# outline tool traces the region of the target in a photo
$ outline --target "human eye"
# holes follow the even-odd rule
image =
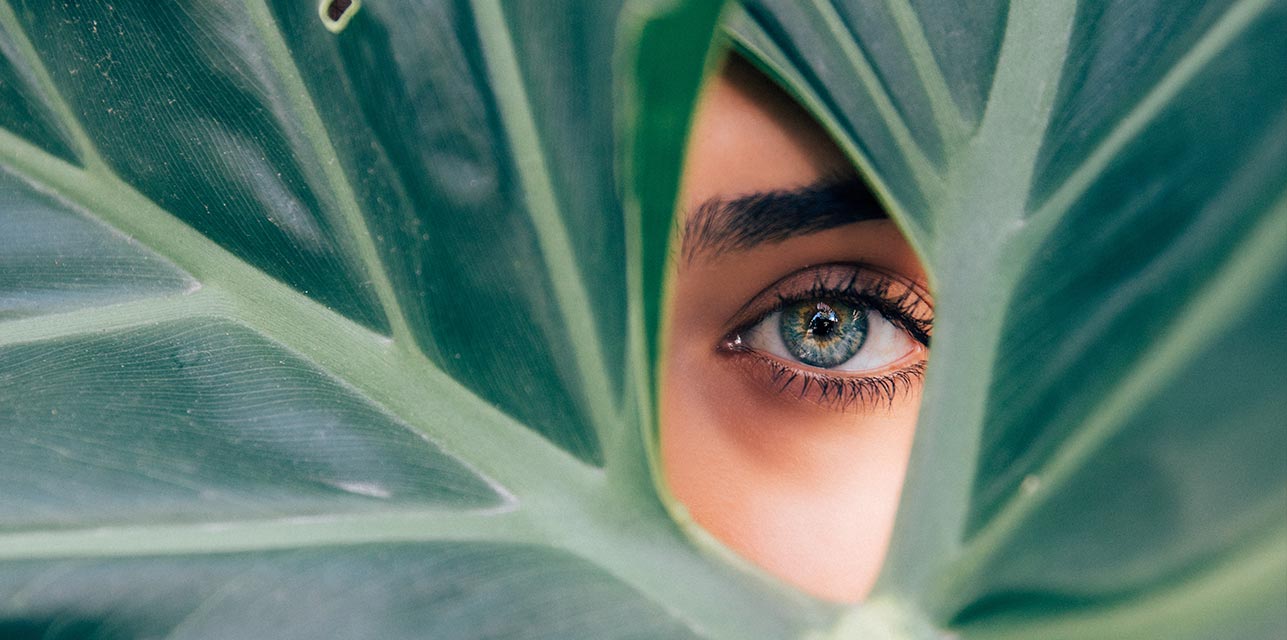
[[[748,371],[776,392],[794,395],[840,411],[891,403],[919,381],[924,370],[932,325],[933,305],[922,284],[868,265],[840,263],[802,269],[785,277],[755,296],[732,320],[734,329],[726,335],[717,349],[744,364]]]

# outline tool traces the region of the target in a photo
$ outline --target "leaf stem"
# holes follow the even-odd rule
[[[936,303],[938,317],[951,318],[937,333],[924,393],[927,400],[920,418],[889,555],[876,590],[894,593],[923,604],[930,613],[939,613],[931,585],[955,559],[963,543],[993,371],[991,359],[1000,340],[1008,298],[1022,266],[1001,261],[1018,230],[1032,181],[1034,161],[1046,132],[1076,13],[1073,3],[1011,5],[991,94],[977,133],[951,165],[946,188],[954,196],[944,203],[934,254],[939,256],[934,289],[942,293]],[[976,292],[993,292],[981,298]]]
[[[536,541],[539,537],[519,512],[498,513],[492,510],[468,511],[440,509],[348,514],[322,514],[271,519],[177,524],[120,525],[78,529],[27,531],[0,533],[0,560],[16,560],[91,557],[96,558],[224,553],[397,542],[420,542],[442,540],[499,541],[524,543]]]

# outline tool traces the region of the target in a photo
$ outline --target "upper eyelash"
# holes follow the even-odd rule
[[[778,299],[772,306],[757,311],[754,316],[739,323],[727,336],[735,336],[746,331],[768,316],[801,301],[828,298],[854,303],[877,312],[923,345],[929,346],[933,322],[932,306],[927,302],[928,295],[916,284],[877,268],[860,264],[834,264],[820,266],[813,270],[814,281],[807,290],[783,294],[772,289],[782,282],[776,283],[768,290]],[[828,276],[834,276],[841,268],[845,271],[843,282],[827,282]],[[901,294],[892,297],[888,292],[895,284],[904,288]],[[868,282],[861,277],[865,274],[876,276]],[[747,306],[755,303],[754,298]],[[745,313],[746,306],[739,313]]]

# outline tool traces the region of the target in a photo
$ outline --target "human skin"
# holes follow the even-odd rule
[[[884,272],[923,288],[926,274],[896,226],[887,219],[868,219],[731,249],[681,248],[671,262],[661,382],[660,451],[665,484],[696,522],[734,551],[774,575],[816,596],[835,601],[859,601],[871,590],[888,546],[915,427],[926,346],[906,338],[886,339],[883,353],[901,355],[875,370],[824,373],[847,379],[868,378],[915,369],[912,375],[899,376],[892,392],[838,403],[773,373],[766,361],[817,372],[817,368],[743,347],[730,350],[730,336],[745,319],[745,306],[791,274],[826,264],[861,265],[862,272]],[[750,66],[733,57],[703,91],[685,163],[679,225],[682,230],[704,203],[775,190],[796,189],[853,173],[850,163],[807,114]],[[882,349],[874,328],[863,348]]]

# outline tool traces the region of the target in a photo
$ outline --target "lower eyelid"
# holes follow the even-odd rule
[[[900,397],[904,397],[920,385],[927,362],[923,358],[891,370],[872,375],[856,376],[835,375],[805,369],[785,363],[774,357],[740,345],[730,344],[721,349],[725,357],[769,392],[802,401],[808,401],[828,409],[842,412],[871,410],[891,407]]]

